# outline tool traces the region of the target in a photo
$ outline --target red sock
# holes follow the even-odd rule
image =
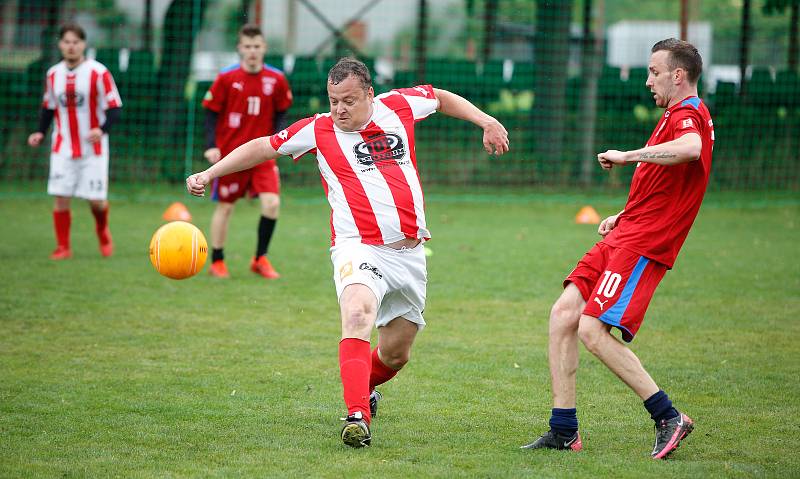
[[[71,210],[53,210],[53,219],[56,237],[58,246],[65,249],[70,249],[70,237],[71,215]]]
[[[340,370],[343,387],[344,399],[349,415],[359,410],[368,424],[371,420],[369,407],[370,349],[370,342],[355,338],[344,338],[339,345],[339,354]]]
[[[388,381],[396,375],[398,371],[391,368],[383,363],[380,359],[378,353],[378,346],[372,351],[371,360],[371,371],[369,383],[369,388],[371,392],[375,387]]]
[[[91,210],[94,216],[96,224],[96,232],[99,239],[102,244],[107,244],[110,240],[110,235],[108,229],[108,220],[109,206],[108,205],[102,210],[96,210],[92,208]]]

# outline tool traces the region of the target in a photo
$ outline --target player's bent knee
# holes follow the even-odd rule
[[[234,208],[235,203],[225,202],[219,202],[216,207],[216,211],[225,215],[230,215],[232,212]]]
[[[274,194],[261,195],[261,214],[266,217],[274,219],[278,216],[280,209],[280,196]]]
[[[343,333],[353,335],[362,336],[366,330],[367,335],[371,331],[372,323],[370,316],[364,307],[359,305],[360,306],[350,306],[343,308],[342,327]]]
[[[385,351],[381,349],[380,354],[381,361],[387,366],[395,370],[398,370],[405,366],[410,360],[410,349],[396,350],[391,350]]]
[[[573,306],[562,301],[556,301],[551,309],[550,318],[550,329],[555,332],[564,331],[574,332],[578,327],[580,320],[581,311]]]
[[[578,328],[578,337],[589,352],[595,353],[599,350],[601,342],[604,340],[609,333],[599,320],[595,318],[590,318],[580,321]]]

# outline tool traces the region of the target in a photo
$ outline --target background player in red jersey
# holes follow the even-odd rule
[[[604,169],[636,163],[628,200],[623,211],[602,221],[597,231],[604,239],[587,252],[564,282],[564,292],[552,307],[549,330],[549,358],[553,398],[553,407],[549,431],[525,448],[534,449],[543,448],[577,450],[582,448],[576,412],[576,374],[578,363],[578,339],[642,399],[656,426],[656,436],[652,457],[658,459],[666,457],[693,428],[693,420],[675,409],[667,395],[657,386],[633,352],[611,334],[611,327],[620,328],[624,341],[631,341],[639,328],[650,300],[659,282],[673,263],[695,219],[704,195],[710,171],[714,138],[713,124],[707,108],[697,96],[697,84],[702,68],[702,60],[696,48],[685,41],[667,39],[653,45],[646,86],[653,93],[656,106],[667,109],[644,148],[631,151],[611,150],[598,154],[598,161]]]
[[[412,345],[418,332],[424,325],[427,273],[423,241],[431,237],[426,225],[421,183],[417,169],[415,129],[417,123],[436,111],[471,122],[483,129],[483,144],[487,152],[500,155],[508,151],[508,137],[505,129],[498,121],[458,95],[426,85],[393,90],[375,97],[369,72],[364,63],[344,57],[329,71],[327,87],[331,111],[303,119],[274,135],[248,142],[208,169],[187,178],[187,189],[194,195],[203,195],[206,185],[216,177],[249,167],[281,155],[291,155],[296,159],[307,153],[315,154],[331,212],[333,277],[340,306],[342,333],[339,345],[339,363],[345,403],[348,413],[340,435],[344,443],[353,448],[371,444],[370,424],[380,398],[374,388],[390,380],[409,361]],[[378,344],[371,352],[370,339],[373,326],[378,328]]]
[[[53,129],[48,186],[48,194],[55,196],[53,217],[57,246],[50,258],[56,260],[69,258],[72,254],[70,243],[71,211],[71,197],[87,198],[95,219],[96,231],[102,256],[107,257],[113,253],[113,244],[108,222],[109,207],[107,202],[109,153],[108,131],[118,118],[122,103],[111,74],[103,64],[85,58],[86,36],[82,26],[69,22],[60,28],[58,46],[64,60],[48,69],[46,83],[38,130],[27,137],[30,147],[38,147],[43,141],[44,135],[55,117],[57,126]]]
[[[282,127],[286,112],[292,103],[292,94],[287,80],[281,71],[263,63],[267,46],[260,28],[252,24],[246,24],[239,30],[237,48],[241,62],[223,70],[217,77],[204,98],[203,105],[207,110],[206,130],[207,146],[204,155],[212,165],[240,145],[250,140],[270,134]],[[258,195],[261,207],[256,250],[250,266],[252,271],[268,279],[275,279],[279,276],[266,256],[279,214],[280,181],[278,167],[273,159],[248,170],[234,173],[217,179],[213,187],[213,197],[218,203],[212,218],[211,231],[212,263],[209,271],[211,275],[222,278],[229,277],[223,250],[230,218],[236,201],[244,195]]]

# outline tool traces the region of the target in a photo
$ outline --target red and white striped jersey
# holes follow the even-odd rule
[[[122,103],[112,76],[105,66],[94,60],[86,59],[71,71],[63,60],[47,70],[43,107],[55,111],[55,127],[52,134],[52,152],[70,155],[73,159],[89,155],[101,155],[108,153],[108,135],[104,134],[101,141],[93,144],[88,142],[87,137],[91,129],[101,127],[105,121],[105,110],[112,108],[121,107]]]
[[[414,125],[438,109],[438,101],[430,84],[411,88],[393,90],[375,97],[373,104],[373,114],[364,129],[352,132],[341,131],[333,122],[330,113],[320,114],[298,121],[286,129],[270,137],[271,146],[281,154],[290,155],[296,159],[308,152],[316,154],[323,185],[331,208],[331,232],[333,245],[348,241],[359,241],[366,244],[382,245],[408,238],[430,239],[425,220],[423,193],[416,163]]]

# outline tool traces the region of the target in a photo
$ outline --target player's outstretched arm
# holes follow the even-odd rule
[[[629,163],[647,162],[667,166],[690,162],[700,158],[702,147],[702,141],[700,135],[696,133],[688,133],[678,138],[668,142],[629,151],[609,150],[597,155],[598,161],[603,169],[610,169],[615,165],[623,165]]]
[[[509,151],[509,144],[508,133],[501,123],[493,117],[487,114],[466,99],[449,91],[435,88],[433,89],[439,102],[439,106],[438,110],[443,114],[468,121],[482,128],[484,132],[483,139],[483,144],[486,151],[490,154],[502,155],[504,153]]]
[[[205,188],[213,179],[232,173],[248,169],[270,159],[274,159],[281,155],[270,145],[269,137],[261,137],[242,144],[225,157],[204,171],[189,176],[186,181],[188,191],[195,196],[204,196]]]

